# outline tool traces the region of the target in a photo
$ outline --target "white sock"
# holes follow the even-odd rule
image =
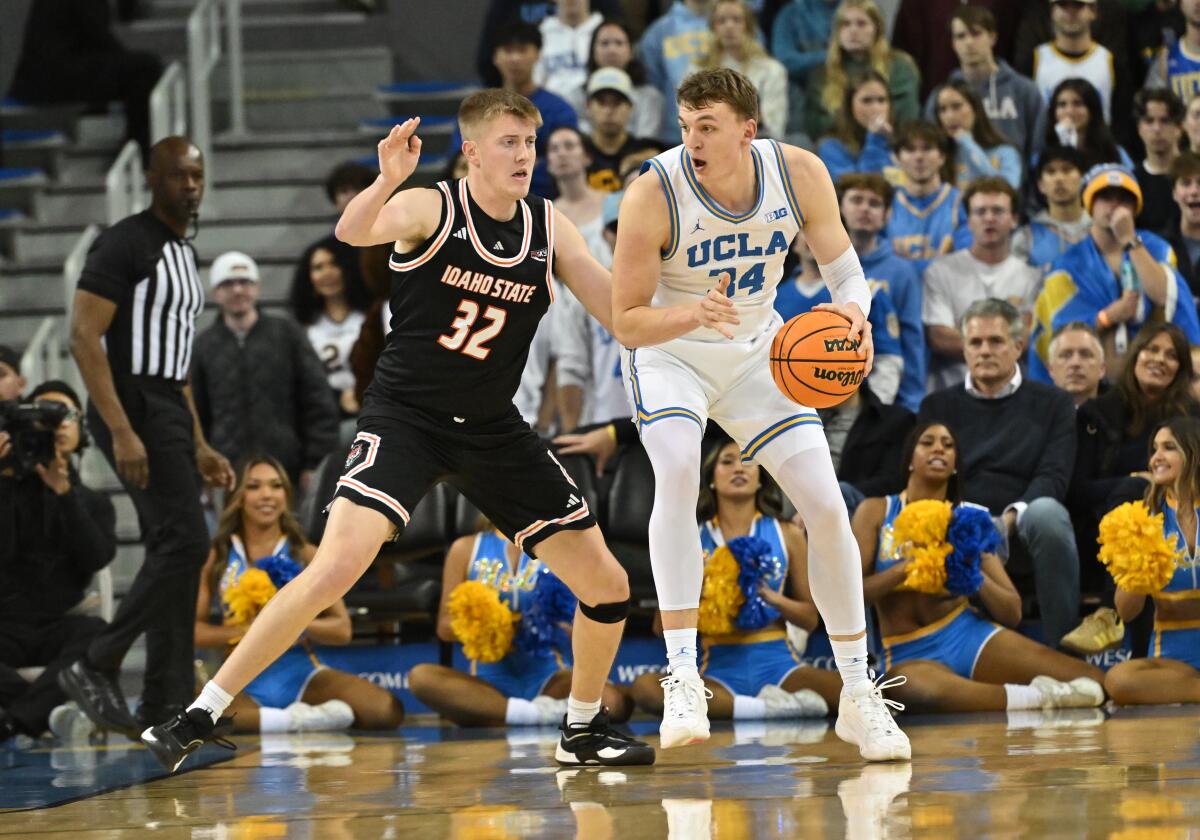
[[[277,708],[261,707],[259,711],[261,733],[282,733],[290,730],[290,719],[286,710]]]
[[[853,641],[845,641],[829,640],[838,670],[842,678],[844,686],[851,689],[861,684],[870,682],[868,666],[866,640],[865,636]]]
[[[1042,704],[1040,693],[1030,685],[1004,684],[1006,696],[1006,710],[1017,710],[1040,709]]]
[[[217,685],[214,681],[210,680],[206,684],[197,698],[188,708],[189,712],[193,708],[200,708],[209,714],[214,724],[228,707],[232,703],[233,697]]]
[[[514,697],[508,699],[505,716],[505,724],[522,726],[527,725],[537,725],[540,721],[540,711],[531,701]]]
[[[567,701],[567,724],[590,724],[593,718],[600,712],[602,703],[600,699],[590,702],[579,701],[572,694]]]
[[[666,646],[669,672],[678,675],[681,669],[685,670],[690,669],[693,675],[697,675],[697,628],[687,628],[674,630],[664,630],[664,639]]]
[[[734,694],[733,713],[734,720],[758,720],[767,718],[767,707],[765,701],[760,698]]]

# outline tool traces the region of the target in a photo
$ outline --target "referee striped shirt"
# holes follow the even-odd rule
[[[204,292],[199,276],[194,249],[188,241],[180,238],[149,210],[127,217],[101,234],[90,250],[78,287],[112,301],[118,307],[104,340],[114,377],[141,376],[182,383],[187,380],[196,330],[194,321],[204,306]]]

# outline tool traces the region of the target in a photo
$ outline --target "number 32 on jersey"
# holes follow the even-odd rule
[[[470,299],[463,299],[458,305],[457,316],[450,326],[451,332],[438,338],[438,343],[449,350],[461,352],[469,357],[482,361],[486,359],[492,350],[485,344],[500,333],[504,326],[508,313],[502,308],[490,305],[481,311],[484,322],[480,327],[472,332],[472,328],[481,314],[480,304]]]

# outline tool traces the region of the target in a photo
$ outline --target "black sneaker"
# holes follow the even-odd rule
[[[568,724],[565,715],[560,728],[562,733],[555,755],[557,763],[566,766],[621,766],[653,764],[656,757],[654,748],[615,729],[610,724],[607,709],[602,708],[589,724]]]
[[[206,711],[198,708],[182,712],[164,723],[147,728],[140,736],[141,741],[168,772],[174,772],[191,753],[208,741],[230,750],[237,750],[235,744],[221,737],[231,731],[232,718],[221,717],[215,725]]]
[[[57,673],[57,681],[60,687],[99,728],[121,732],[136,740],[139,729],[137,721],[129,711],[127,702],[113,677],[87,665],[82,659]]]

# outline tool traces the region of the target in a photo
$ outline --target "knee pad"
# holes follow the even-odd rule
[[[590,606],[579,600],[579,609],[587,618],[598,623],[609,624],[623,622],[627,617],[630,610],[630,599],[619,602],[607,603]]]

